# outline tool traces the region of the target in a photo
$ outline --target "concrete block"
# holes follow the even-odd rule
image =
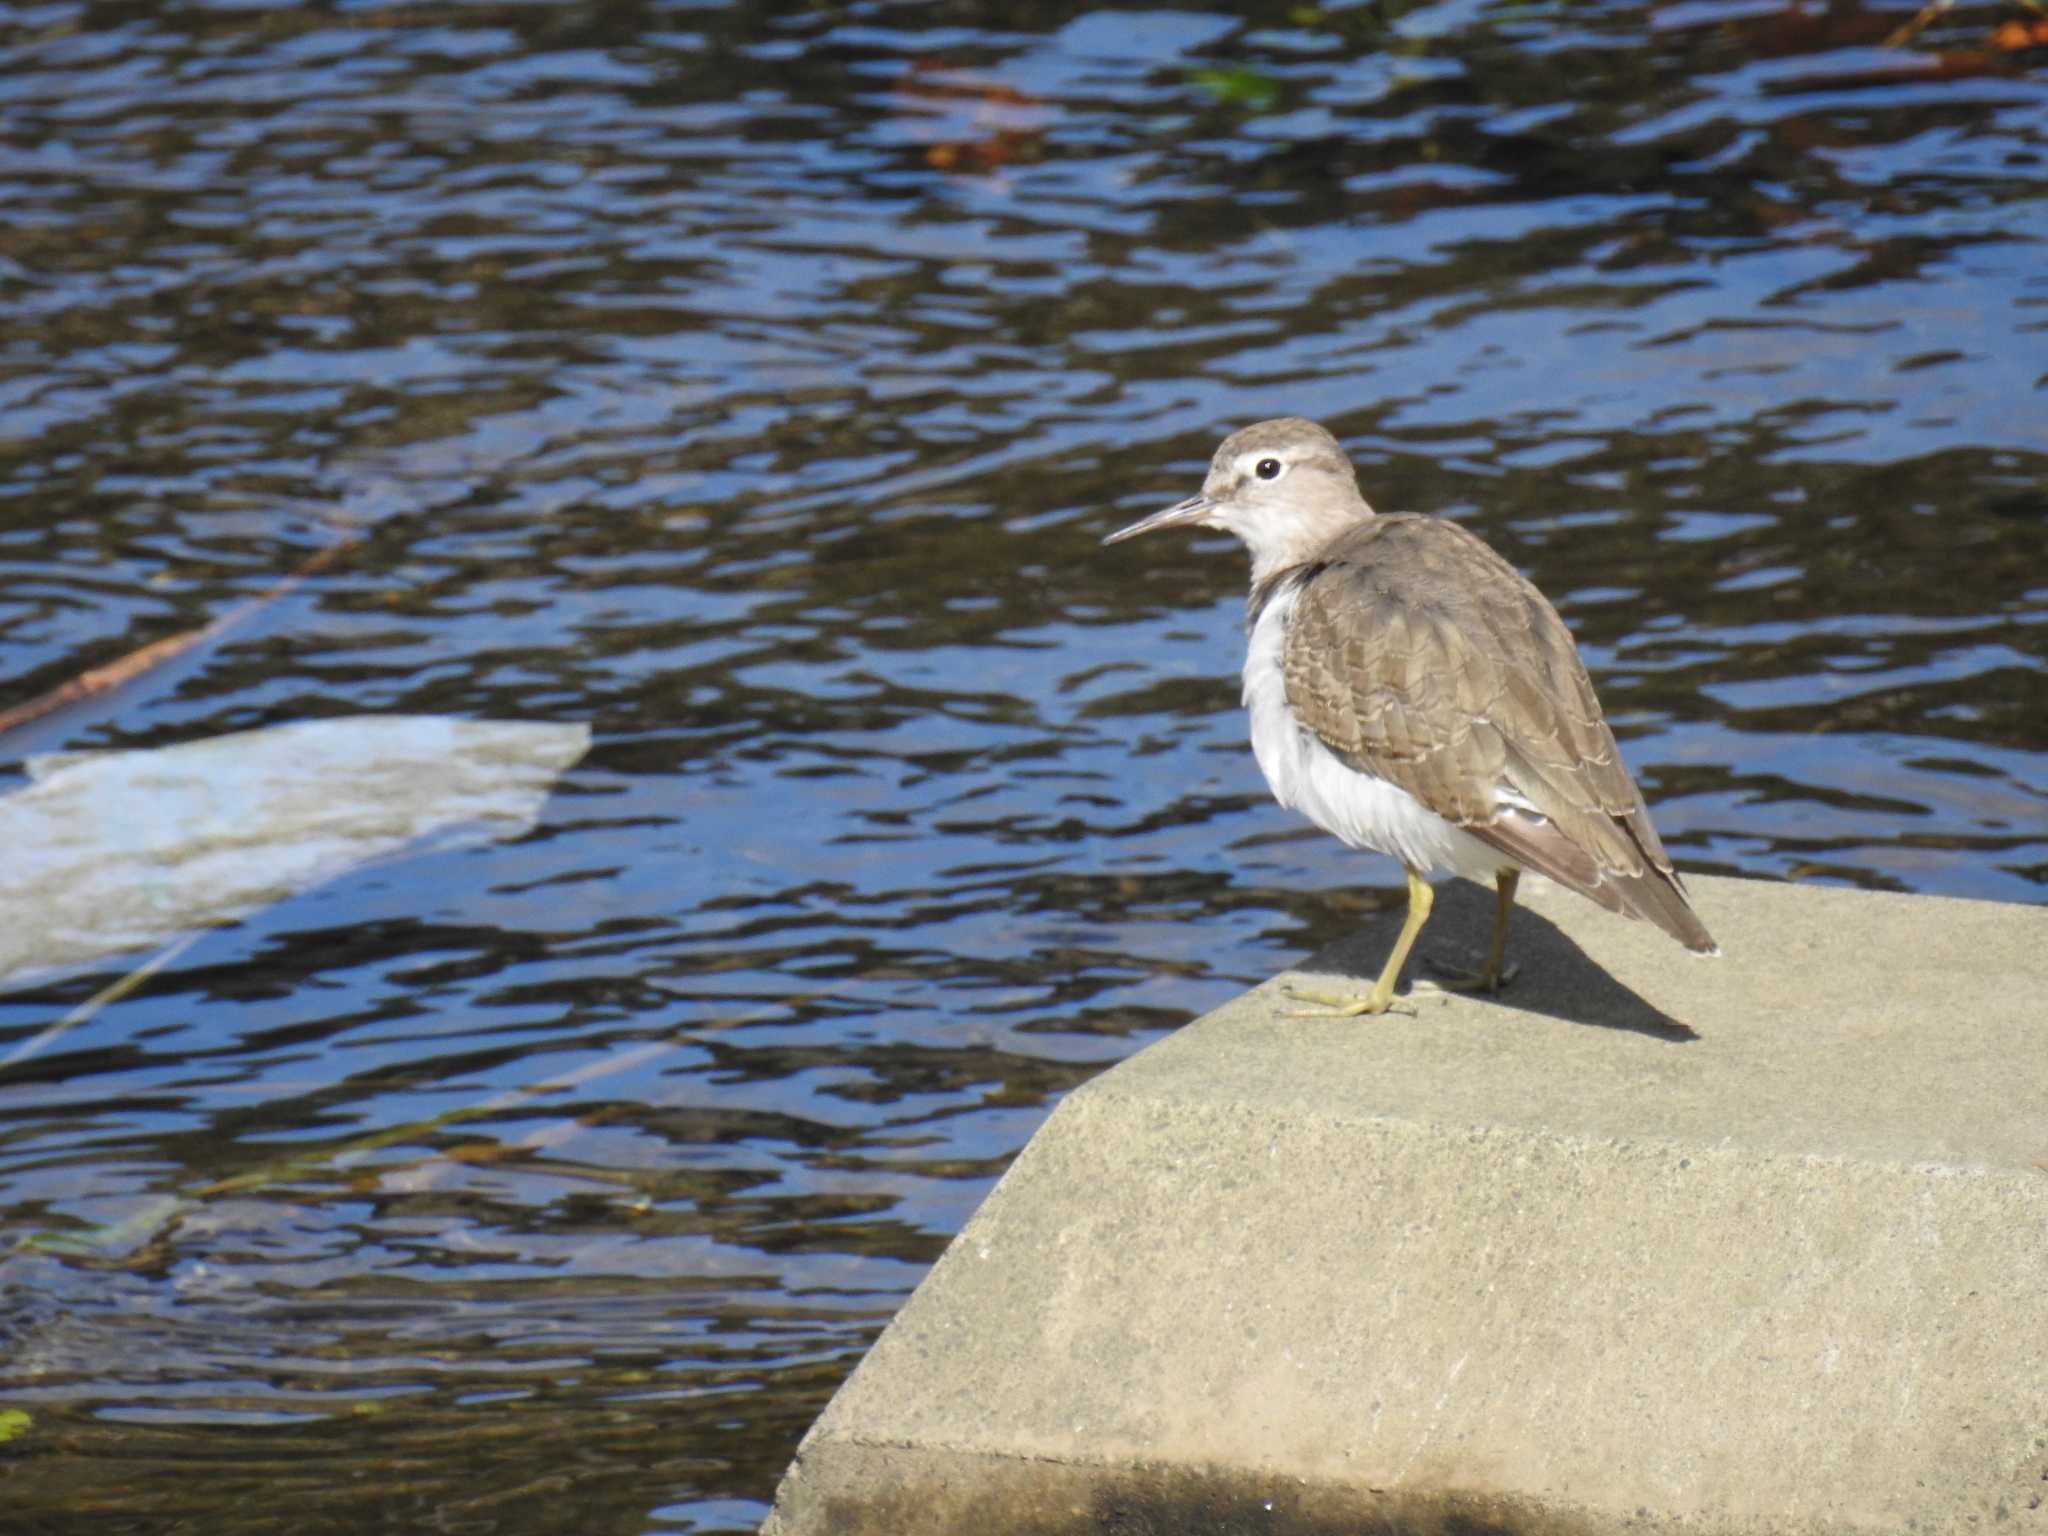
[[[1497,999],[1412,992],[1413,1014],[1351,1020],[1292,1017],[1276,982],[1231,1002],[1068,1096],[807,1435],[764,1530],[770,1536],[949,1533],[1350,1532],[2048,1533],[2048,909],[1700,878],[1695,900],[1727,955],[1703,961],[1554,887],[1529,892],[1510,943],[1521,976]],[[1451,881],[1420,948],[1468,960],[1484,945],[1490,897]],[[1370,980],[1393,938],[1398,910],[1309,967]]]

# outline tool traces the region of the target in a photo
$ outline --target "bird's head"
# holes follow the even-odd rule
[[[1307,419],[1292,417],[1264,421],[1234,432],[1217,448],[1201,493],[1106,536],[1105,545],[1164,528],[1200,526],[1230,531],[1243,541],[1252,555],[1253,581],[1309,559],[1339,533],[1374,513],[1358,489],[1353,468],[1337,440],[1326,429]]]

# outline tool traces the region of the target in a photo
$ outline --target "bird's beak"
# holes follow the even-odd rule
[[[1160,529],[1200,524],[1214,509],[1215,502],[1207,494],[1198,494],[1164,510],[1151,515],[1106,536],[1102,542],[1107,545]]]

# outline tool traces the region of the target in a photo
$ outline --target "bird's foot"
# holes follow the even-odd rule
[[[1303,1018],[1345,1018],[1380,1015],[1392,1012],[1414,1014],[1416,1010],[1410,1006],[1397,1004],[1389,991],[1384,997],[1377,988],[1363,996],[1316,992],[1289,985],[1282,989],[1291,998],[1315,1006],[1286,1010],[1286,1017]]]
[[[1474,992],[1497,993],[1513,982],[1520,970],[1515,965],[1474,971],[1445,962],[1433,957],[1425,957],[1424,963],[1438,979],[1428,984],[1438,990],[1454,992]]]

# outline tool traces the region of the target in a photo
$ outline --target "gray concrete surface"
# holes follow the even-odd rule
[[[1290,1018],[1276,981],[1180,1030],[1070,1096],[1040,1131],[805,1439],[764,1531],[770,1535],[1244,1532],[2048,1532],[2048,909],[1701,878],[1696,902],[1727,955],[1706,961],[1553,887],[1529,892],[1510,944],[1522,974],[1499,999],[1413,993],[1414,1014],[1351,1020]],[[1420,947],[1456,960],[1484,944],[1488,898],[1451,881]],[[1309,968],[1370,979],[1399,922],[1395,910]]]

